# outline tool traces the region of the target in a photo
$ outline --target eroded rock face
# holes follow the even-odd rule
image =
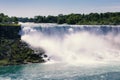
[[[42,56],[45,54],[44,50],[39,50],[37,54],[36,53],[34,50],[29,47],[28,46],[28,45],[20,40],[20,35],[18,34],[21,28],[19,27],[6,26],[4,27],[0,27],[0,65],[8,65],[21,64],[25,64],[30,62],[31,63],[38,63],[45,62]]]
[[[24,64],[25,62],[25,64],[30,62],[33,63],[38,62],[36,63],[40,62],[38,63],[44,62],[44,60],[42,56],[43,56],[45,52],[41,51],[39,51],[39,54],[36,54],[35,51],[30,48],[25,44],[27,43],[22,42],[19,40],[13,40],[4,39],[0,40],[0,42],[3,42],[1,43],[0,44],[0,63],[1,65],[5,63],[1,62],[1,60],[4,60],[6,62],[6,66],[8,64]]]
[[[20,32],[21,28],[20,26],[0,26],[0,38],[10,39],[14,39],[15,40],[16,39],[20,39],[19,30]]]

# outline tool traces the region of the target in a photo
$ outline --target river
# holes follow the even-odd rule
[[[120,26],[118,25],[115,26],[111,25],[69,25],[65,24],[61,25],[56,24],[52,24],[46,23],[48,24],[40,23],[42,24],[26,23],[20,23],[23,25],[19,34],[21,35],[21,40],[27,43],[30,47],[30,48],[37,49],[41,48],[45,50],[45,53],[49,56],[46,58],[42,57],[46,60],[46,63],[42,63],[42,64],[38,63],[22,65],[16,65],[0,67],[0,80],[120,80],[120,52]]]

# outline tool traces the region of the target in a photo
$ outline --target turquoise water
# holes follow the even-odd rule
[[[63,64],[59,64],[55,63],[56,64],[30,64],[24,65],[8,66],[0,67],[0,80],[120,80],[120,65],[112,64],[96,65],[89,65],[73,66]]]

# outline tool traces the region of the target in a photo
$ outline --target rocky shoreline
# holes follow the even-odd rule
[[[20,36],[19,34],[18,34],[21,29],[21,26],[0,26],[0,66],[13,65],[25,64],[32,63],[42,63],[46,61],[43,58],[43,56],[48,57],[45,55],[45,51],[41,49],[42,50],[37,51],[37,55],[35,52],[35,51],[28,47],[28,46],[25,42],[21,41]]]

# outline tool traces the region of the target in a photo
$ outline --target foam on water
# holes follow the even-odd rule
[[[18,65],[6,66],[0,67],[0,80],[120,80],[120,60],[120,32],[120,27],[118,26],[111,26],[107,25],[107,28],[104,24],[102,27],[97,25],[90,25],[92,26],[84,25],[69,25],[63,24],[65,25],[49,24],[43,24],[26,23],[22,24],[22,29],[20,33],[21,35],[21,39],[27,43],[29,44],[30,48],[36,49],[43,48],[50,59],[51,60],[46,63],[42,64],[34,64]]]
[[[111,26],[107,25],[107,28],[105,25],[102,27],[98,25],[91,26],[85,25],[69,25],[63,24],[65,25],[49,24],[42,24],[26,23],[22,23],[22,28],[21,35],[22,35],[21,39],[27,43],[32,47],[37,48],[43,48],[50,59],[51,62],[57,62],[69,64],[73,65],[88,64],[99,64],[104,63],[119,62],[120,58],[120,27],[118,26]]]

